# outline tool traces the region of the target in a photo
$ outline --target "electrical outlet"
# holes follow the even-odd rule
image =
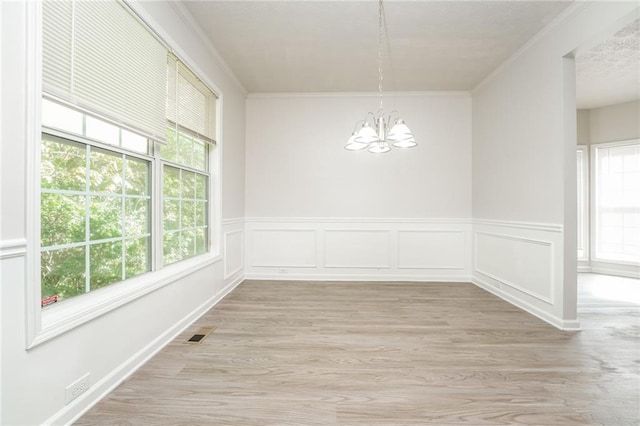
[[[65,390],[65,404],[69,403],[75,399],[84,392],[89,389],[90,385],[90,374],[88,373],[75,382],[67,386]]]

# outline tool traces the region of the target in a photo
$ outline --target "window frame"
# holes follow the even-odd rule
[[[166,266],[127,280],[125,285],[114,284],[69,300],[64,303],[45,310],[41,309],[40,254],[40,150],[42,130],[41,113],[43,92],[42,81],[42,33],[42,2],[28,2],[26,6],[26,45],[28,53],[26,59],[26,109],[34,112],[27,115],[25,126],[26,154],[26,192],[27,196],[26,215],[26,238],[27,242],[25,280],[25,349],[31,349],[64,333],[170,284],[199,270],[221,262],[221,207],[224,94],[159,25],[153,25],[154,21],[142,7],[134,3],[125,2],[171,49],[172,53],[188,66],[217,95],[215,149],[208,149],[209,175],[208,195],[209,245],[208,252]],[[155,159],[151,166],[152,181],[151,186],[151,211],[153,216],[161,212],[161,187],[156,183],[161,177],[161,165],[157,143],[152,146],[151,154]],[[157,256],[161,247],[161,220],[152,220],[151,231],[153,257]],[[117,148],[108,144],[107,149]]]
[[[593,262],[632,266],[640,266],[640,261],[636,262],[625,260],[619,260],[608,258],[603,258],[598,256],[598,200],[599,196],[598,177],[598,161],[597,150],[603,148],[612,148],[640,144],[640,139],[629,139],[620,141],[592,144],[590,146],[590,207],[591,211],[590,220],[590,261]]]
[[[582,153],[582,159],[581,163],[582,175],[577,175],[578,185],[578,202],[581,196],[582,203],[578,203],[577,210],[578,215],[582,217],[582,226],[578,226],[577,232],[578,236],[582,238],[583,248],[578,244],[577,261],[589,262],[590,256],[590,181],[590,150],[588,145],[578,145],[575,153]],[[578,225],[581,222],[577,221]]]

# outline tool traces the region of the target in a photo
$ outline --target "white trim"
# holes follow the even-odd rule
[[[240,275],[219,293],[196,308],[173,326],[106,375],[82,395],[44,422],[44,424],[72,424],[129,377],[187,328],[220,301],[245,279]]]
[[[471,280],[472,283],[481,288],[489,292],[519,308],[533,315],[559,329],[565,331],[580,331],[580,325],[578,320],[563,320],[526,302],[507,293],[495,287],[478,277],[474,276]]]
[[[312,223],[316,224],[335,223],[361,224],[365,223],[370,224],[384,223],[411,224],[464,224],[466,225],[474,223],[471,218],[418,218],[374,218],[352,217],[345,218],[333,217],[247,217],[244,219],[247,224],[256,223]]]
[[[25,100],[26,104],[25,123],[25,153],[26,157],[25,178],[25,219],[26,241],[25,284],[25,344],[28,348],[36,338],[41,328],[40,285],[40,191],[40,159],[42,80],[42,7],[42,2],[27,2],[26,37],[26,77]]]
[[[377,98],[381,95],[377,92],[265,92],[252,92],[247,94],[247,99],[262,99],[285,98],[336,98],[359,97],[373,97]],[[405,92],[399,91],[394,92],[384,92],[384,96],[395,97],[393,96],[412,97],[463,97],[467,98],[471,97],[470,91],[409,91]]]
[[[504,61],[470,91],[474,94],[492,81],[515,61],[543,38],[554,30],[568,18],[583,9],[589,0],[578,0],[569,6],[558,15],[548,24],[532,37],[514,53]]]
[[[623,265],[616,263],[600,261],[592,261],[589,265],[589,271],[584,271],[593,273],[626,277],[631,278],[640,279],[640,267],[636,265]]]
[[[224,226],[243,225],[245,221],[246,220],[242,217],[238,217],[240,218],[234,218],[222,219],[220,223]]]
[[[224,281],[244,270],[244,229],[236,229],[238,230],[229,231],[224,233],[223,242],[224,249],[223,250],[223,256],[224,258],[223,267],[224,273],[223,271]],[[227,236],[237,233],[240,234],[240,263],[239,267],[230,272],[227,271],[227,259],[229,258],[229,254],[227,248]]]
[[[26,239],[13,239],[11,240],[6,240],[0,241],[0,260],[9,258],[25,256],[27,251],[27,243]]]
[[[273,280],[284,281],[356,281],[395,282],[460,282],[471,282],[471,277],[467,275],[436,275],[422,274],[418,275],[412,274],[365,274],[359,273],[355,274],[341,273],[321,274],[323,273],[305,274],[280,274],[256,272],[254,273],[245,273],[244,278],[248,280],[264,280],[269,281]]]
[[[500,220],[478,219],[474,219],[473,223],[477,225],[484,225],[505,227],[523,229],[536,230],[552,232],[559,233],[563,232],[563,225],[561,224],[542,223],[532,222],[526,222],[512,221]]]

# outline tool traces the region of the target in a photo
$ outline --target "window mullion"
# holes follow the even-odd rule
[[[90,271],[91,267],[90,248],[90,196],[88,195],[90,192],[90,172],[91,150],[91,146],[87,145],[86,148],[85,171],[85,192],[86,190],[85,199],[85,291],[87,294],[90,290]]]
[[[122,154],[122,164],[121,177],[122,181],[121,190],[121,212],[122,216],[121,223],[121,275],[122,280],[126,280],[126,236],[125,232],[126,228],[126,174],[127,160],[126,155]],[[121,129],[119,132],[119,137],[121,134]]]
[[[160,160],[160,150],[158,144],[152,142],[153,158],[151,171],[152,175],[150,180],[152,197],[151,198],[151,222],[152,230],[151,234],[152,270],[160,270],[163,266],[163,245],[164,231],[162,225],[164,213],[163,206],[164,201],[162,196],[163,190],[163,164]]]

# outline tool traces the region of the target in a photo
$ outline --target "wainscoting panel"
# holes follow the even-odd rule
[[[355,218],[246,218],[246,256],[245,277],[249,279],[349,280],[389,281],[471,281],[471,221],[466,219],[377,219]]]
[[[476,259],[475,270],[486,276],[530,295],[549,304],[553,304],[553,294],[554,280],[552,268],[553,262],[553,251],[552,242],[510,236],[487,232],[476,232]]]
[[[576,318],[565,318],[563,274],[563,229],[561,225],[528,223],[501,221],[474,220],[473,282],[478,285],[561,329],[578,329],[579,325]]]
[[[296,229],[253,229],[251,232],[250,258],[252,267],[274,267],[313,268],[317,266],[316,230],[310,229],[306,230]]]
[[[465,269],[466,264],[465,231],[459,230],[448,231],[438,230],[399,230],[398,235],[398,269]]]
[[[391,267],[390,230],[325,230],[324,237],[324,267],[329,268],[382,268],[387,269]]]

